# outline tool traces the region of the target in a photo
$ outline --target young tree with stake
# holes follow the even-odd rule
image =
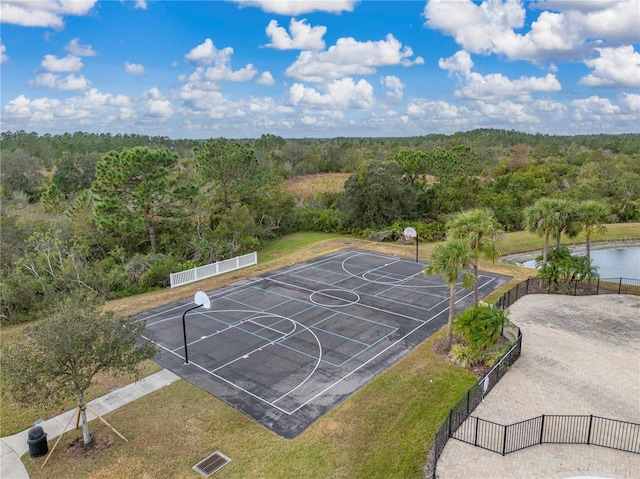
[[[20,402],[42,404],[59,402],[72,395],[76,395],[82,423],[83,439],[86,447],[91,441],[86,413],[85,392],[93,384],[96,374],[103,372],[123,373],[132,375],[137,380],[139,376],[139,365],[144,360],[152,358],[155,353],[155,346],[148,342],[138,345],[144,326],[144,322],[135,322],[131,319],[115,319],[112,311],[103,311],[104,303],[101,299],[84,291],[76,290],[65,300],[51,317],[45,318],[21,340],[7,347],[2,358],[3,373],[11,393]]]

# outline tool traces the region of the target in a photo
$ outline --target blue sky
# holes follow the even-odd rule
[[[487,0],[357,1],[351,0],[109,1],[83,0],[3,0],[0,4],[1,38],[1,131],[26,130],[52,134],[77,131],[161,135],[173,138],[255,138],[268,133],[290,138],[352,136],[412,136],[490,128],[549,134],[627,133],[640,131],[640,0]]]

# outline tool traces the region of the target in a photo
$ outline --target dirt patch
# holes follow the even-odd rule
[[[91,436],[91,441],[86,448],[82,437],[77,438],[67,444],[67,449],[65,453],[65,457],[70,460],[81,460],[92,459],[103,451],[109,448],[113,442],[113,439],[107,433],[95,431]]]

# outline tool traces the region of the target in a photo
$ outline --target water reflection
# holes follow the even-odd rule
[[[625,278],[640,279],[640,246],[636,247],[630,247],[609,249],[595,250],[591,250],[591,260],[594,265],[598,267],[598,272],[601,278],[617,278],[621,277]],[[536,261],[532,260],[523,263],[523,266],[534,269]],[[574,254],[583,256],[587,253],[574,253]]]

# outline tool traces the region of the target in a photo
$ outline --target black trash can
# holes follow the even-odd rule
[[[27,442],[29,449],[30,457],[34,458],[42,456],[47,454],[48,450],[47,435],[40,426],[32,427],[28,432],[28,438]]]

